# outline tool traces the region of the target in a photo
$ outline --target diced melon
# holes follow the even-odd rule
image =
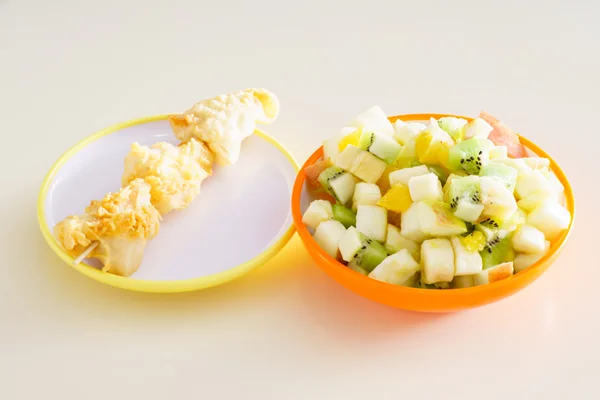
[[[401,184],[397,184],[389,189],[383,197],[379,200],[377,204],[382,207],[390,211],[398,213],[402,213],[406,211],[410,206],[413,202],[410,193],[409,188]]]
[[[356,183],[353,199],[352,209],[356,210],[358,205],[376,205],[381,198],[381,193],[380,189],[376,184],[363,182]]]
[[[527,224],[522,224],[517,228],[512,237],[513,248],[518,252],[532,254],[540,253],[544,250],[545,244],[545,238],[544,233],[532,226]]]
[[[426,200],[432,201],[437,200],[441,201],[443,198],[443,193],[441,183],[435,173],[429,173],[424,175],[410,177],[408,185],[411,197],[414,202]]]
[[[416,242],[421,242],[429,236],[422,231],[419,219],[418,203],[413,203],[406,212],[402,214],[401,223],[401,235],[407,238]]]
[[[514,260],[514,268],[516,273],[517,273],[533,265],[539,261],[543,257],[547,254],[549,250],[551,245],[549,241],[544,241],[544,247],[542,251],[536,254],[517,254]]]
[[[455,210],[454,215],[464,221],[473,223],[478,220],[485,207],[481,204],[474,204],[470,202],[465,199],[460,199]]]
[[[430,173],[429,169],[424,165],[420,165],[415,167],[401,169],[390,173],[389,178],[390,186],[394,187],[393,186],[397,184],[402,184],[408,186],[410,178],[422,175],[425,175]]]
[[[374,240],[384,243],[386,239],[387,229],[387,210],[379,206],[359,205],[357,208],[356,227],[359,232]]]
[[[432,284],[442,282],[451,282],[454,276],[455,269],[454,264],[454,255],[451,243],[448,239],[437,238],[424,241],[421,247],[421,259],[423,266],[422,279],[427,284]]]
[[[386,135],[390,137],[394,135],[394,127],[386,116],[382,109],[378,106],[374,106],[358,115],[351,121],[349,125],[358,128],[362,128],[363,131]]]
[[[524,198],[532,194],[537,193],[547,194],[550,197],[556,198],[557,193],[541,171],[535,170],[530,173],[518,175],[515,191],[515,196],[520,199]]]
[[[492,283],[500,280],[505,279],[513,275],[514,269],[513,262],[507,262],[491,267],[477,274],[473,275],[473,281],[476,286]]]
[[[466,249],[458,237],[451,237],[451,243],[453,248],[454,256],[455,276],[470,275],[481,272],[483,268],[482,258],[478,251],[471,251]]]
[[[438,237],[448,237],[462,234],[467,232],[467,228],[465,222],[454,216],[449,204],[438,201],[424,201],[416,203],[418,211],[419,226],[421,231],[427,235]],[[406,214],[404,214],[402,221],[406,218]]]
[[[325,200],[313,200],[307,209],[304,213],[302,221],[304,224],[314,229],[316,229],[322,222],[333,219],[333,215],[332,206],[330,202]]]
[[[390,255],[381,262],[368,276],[373,279],[392,284],[399,285],[404,285],[420,270],[420,266],[411,255],[408,250],[404,249],[394,254]]]
[[[571,220],[571,216],[569,212],[566,208],[554,201],[550,200],[546,200],[539,205],[532,211],[528,215],[527,222],[544,233],[545,238],[550,241],[557,237],[559,233],[568,228]]]
[[[503,145],[499,146],[495,146],[491,149],[489,153],[489,157],[491,160],[508,158],[507,149],[508,151],[507,146]]]
[[[426,125],[419,123],[407,123],[399,119],[395,121],[394,126],[395,131],[394,136],[397,142],[403,145],[407,143],[409,140],[414,138],[421,132],[426,128]]]
[[[451,283],[451,287],[457,289],[463,288],[467,288],[475,286],[472,275],[465,275],[463,276],[455,276]]]
[[[346,231],[346,228],[339,221],[333,220],[329,220],[319,224],[315,231],[313,237],[317,244],[329,255],[334,258],[338,258],[338,245],[339,241]]]
[[[418,261],[420,260],[420,249],[419,245],[415,242],[401,235],[400,231],[395,225],[388,224],[387,231],[387,235],[385,245],[385,247],[389,254],[393,254],[399,251],[404,249],[408,250],[414,259]]]

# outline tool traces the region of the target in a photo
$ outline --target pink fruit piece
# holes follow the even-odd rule
[[[493,130],[489,133],[488,139],[498,146],[507,146],[507,152],[509,157],[514,158],[523,158],[526,154],[526,149],[520,142],[518,135],[501,121],[489,114],[482,111],[478,117],[482,119],[492,126]]]
[[[304,171],[306,175],[306,187],[308,191],[314,199],[318,199],[327,200],[333,204],[337,203],[336,202],[335,198],[326,192],[322,185],[318,180],[318,178],[321,172],[331,166],[331,162],[324,160],[320,160],[315,163],[305,168]]]

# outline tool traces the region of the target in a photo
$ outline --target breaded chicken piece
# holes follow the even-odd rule
[[[102,200],[93,200],[85,210],[85,214],[69,216],[54,226],[54,233],[60,246],[73,257],[77,257],[95,242],[99,243],[87,257],[99,259],[104,265],[103,270],[122,276],[130,276],[137,270],[142,261],[144,250],[148,241],[156,236],[159,232],[160,214],[150,201],[150,194],[151,186],[142,179],[135,179],[116,193],[108,193]]]
[[[236,163],[239,158],[243,140],[253,134],[257,124],[269,124],[275,121],[279,113],[279,102],[277,97],[266,89],[258,88],[252,88],[233,93],[225,94],[198,102],[193,107],[181,114],[169,116],[169,121],[176,137],[183,142],[189,141],[192,137],[205,142],[216,156],[216,161],[221,165],[230,165]]]
[[[204,143],[193,138],[177,146],[164,142],[155,143],[151,147],[143,146],[136,142],[132,144],[131,149],[125,159],[125,166],[122,178],[122,185],[126,185],[133,180],[139,178],[144,179],[151,187],[151,201],[162,216],[173,210],[186,208],[199,194],[201,182],[212,174],[212,165],[214,161],[214,156]]]

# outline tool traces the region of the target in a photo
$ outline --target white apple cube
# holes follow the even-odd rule
[[[399,285],[405,285],[420,270],[420,266],[411,255],[408,250],[404,249],[396,253],[385,258],[368,276],[373,279],[392,284]]]
[[[447,239],[442,239],[438,238],[426,240],[422,243],[421,250],[421,259],[423,266],[422,279],[427,284],[431,284],[443,282],[451,282],[454,276],[455,271],[454,260],[454,254],[451,242]]]
[[[541,253],[533,254],[517,254],[514,260],[514,268],[516,273],[517,273],[533,265],[539,261],[543,257],[547,254],[550,248],[550,242],[545,240],[544,244],[544,248]]]
[[[418,203],[413,203],[406,212],[402,214],[401,223],[401,235],[407,238],[416,242],[421,242],[429,236],[421,229],[419,217],[418,207]]]
[[[568,228],[571,220],[571,216],[569,212],[566,208],[554,201],[548,200],[542,203],[529,213],[527,220],[528,224],[529,224],[543,232],[546,239],[552,241],[559,233]]]
[[[383,111],[380,106],[374,106],[358,115],[351,121],[349,125],[357,128],[361,128],[365,132],[371,132],[386,135],[390,137],[394,135],[394,128],[393,126]]]
[[[484,120],[480,118],[476,118],[467,124],[466,127],[465,137],[467,138],[476,137],[480,137],[487,138],[493,129],[491,125]]]
[[[528,166],[522,159],[504,158],[499,158],[501,159],[495,159],[494,162],[501,163],[512,167],[516,169],[518,173],[518,175],[528,174],[534,171],[533,170],[533,169]]]
[[[356,184],[353,199],[353,204],[352,208],[356,211],[358,205],[377,205],[377,203],[382,197],[380,189],[378,185],[372,183],[360,182]]]
[[[549,159],[540,157],[524,157],[522,158],[521,158],[529,167],[535,170],[537,169],[540,170],[548,169],[550,165],[550,163]]]
[[[399,119],[395,121],[394,126],[395,132],[394,137],[396,141],[403,145],[407,143],[410,140],[414,138],[421,132],[426,129],[426,125],[419,123],[407,123]]]
[[[455,211],[454,210],[454,215],[464,221],[472,223],[478,220],[484,209],[484,205],[480,204],[474,204],[464,199],[459,200],[459,201]]]
[[[503,146],[495,146],[491,149],[489,153],[489,157],[491,160],[508,158],[508,151],[507,146],[501,145]]]
[[[360,205],[357,207],[356,226],[357,230],[371,239],[384,243],[386,239],[387,229],[387,210],[378,206]]]
[[[527,224],[522,224],[517,228],[512,237],[513,248],[518,252],[532,254],[540,253],[544,250],[545,242],[545,237],[543,232],[532,226]]]
[[[341,256],[344,261],[349,262],[353,260],[355,255],[356,255],[363,245],[363,237],[359,231],[355,227],[351,226],[346,231],[339,241],[338,246]]]
[[[415,260],[420,261],[420,249],[419,245],[415,242],[401,235],[400,231],[395,225],[388,224],[386,241],[384,245],[389,254],[393,254],[398,252],[404,249],[408,250],[411,255]]]
[[[522,199],[517,202],[518,207],[526,212],[530,212],[534,210],[538,206],[542,203],[547,200],[551,200],[553,198],[548,196],[548,194],[544,193],[533,193]]]
[[[405,168],[391,172],[389,175],[389,180],[390,186],[394,186],[397,184],[402,184],[408,186],[410,178],[422,175],[425,175],[430,173],[429,169],[424,165],[414,167],[410,168]]]
[[[477,286],[492,283],[500,280],[505,279],[513,275],[514,269],[513,262],[506,262],[492,267],[485,270],[477,274],[473,275],[473,279],[475,286]]]
[[[346,204],[353,196],[356,183],[357,183],[355,178],[352,174],[348,173],[344,173],[333,179],[329,180],[329,185],[333,191],[335,196],[341,204]]]
[[[443,193],[441,184],[436,174],[432,173],[429,173],[424,175],[416,176],[410,178],[408,184],[411,197],[414,202],[431,200],[429,201],[443,200]]]
[[[458,237],[452,237],[451,242],[454,254],[454,265],[455,269],[454,274],[455,276],[472,275],[481,272],[483,268],[482,258],[478,251],[470,251],[465,248]]]
[[[305,212],[303,216],[302,222],[313,229],[317,228],[319,224],[325,221],[333,219],[333,213],[332,206],[330,202],[325,200],[314,200],[309,206]]]
[[[339,221],[333,220],[329,220],[319,224],[314,233],[313,237],[317,244],[329,255],[334,258],[338,258],[338,243],[347,230]]]
[[[534,170],[530,173],[526,174],[520,174],[517,179],[515,190],[515,196],[521,199],[535,193],[540,193],[547,194],[549,197],[556,198],[556,192],[548,180],[540,170]]]

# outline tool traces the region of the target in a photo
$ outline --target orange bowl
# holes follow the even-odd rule
[[[508,278],[489,284],[468,288],[437,290],[415,288],[399,286],[382,282],[357,273],[330,256],[319,247],[302,221],[303,206],[307,206],[308,197],[305,190],[305,168],[315,163],[322,157],[323,151],[322,147],[316,150],[304,164],[295,181],[292,196],[292,214],[297,231],[304,245],[316,264],[341,285],[363,297],[382,304],[406,310],[425,312],[454,312],[491,303],[511,295],[521,290],[533,282],[545,272],[560,253],[572,229],[575,213],[573,192],[568,180],[556,162],[539,147],[524,137],[520,136],[521,143],[526,146],[529,152],[549,159],[551,169],[565,188],[565,206],[572,216],[569,227],[553,240],[549,252],[535,264]],[[411,114],[389,117],[391,123],[400,118],[404,121],[428,121],[430,117],[438,119],[442,117],[458,117],[472,120],[472,118],[445,114]]]

